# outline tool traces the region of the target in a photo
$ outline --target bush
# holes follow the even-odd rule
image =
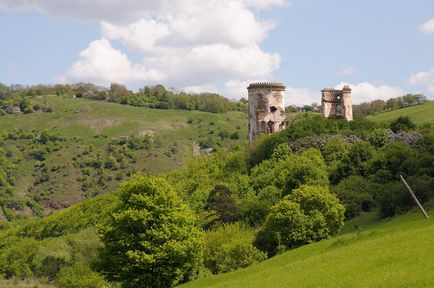
[[[405,189],[402,183],[398,182],[390,182],[380,186],[377,197],[378,204],[380,217],[384,218],[386,217],[390,217],[401,214],[409,210],[413,203],[410,201],[412,201],[411,197]]]
[[[205,244],[204,263],[205,267],[215,274],[232,271],[239,268],[243,268],[262,261],[266,260],[267,256],[252,245],[253,235],[252,231],[238,223],[228,224],[209,231],[205,234]]]
[[[380,148],[386,145],[389,141],[389,134],[387,130],[383,129],[375,129],[369,138],[369,142],[374,146],[378,148]]]
[[[401,116],[396,119],[397,120],[392,121],[392,122],[389,127],[392,131],[396,133],[398,132],[414,130],[416,127],[416,126],[413,121],[411,121],[409,117],[405,117]]]
[[[376,189],[375,185],[368,180],[360,176],[351,176],[341,181],[338,185],[333,188],[333,190],[339,199],[346,209],[345,215],[348,220],[354,217],[359,215],[363,211],[368,211],[372,208],[374,204],[373,195]]]
[[[259,232],[255,240],[255,246],[261,250],[267,252],[270,257],[282,250],[297,247],[311,242],[318,241],[338,232],[343,225],[345,207],[339,203],[338,199],[325,188],[317,186],[311,186],[303,185],[284,198],[278,203],[272,207],[270,212],[266,219],[264,226]]]
[[[90,269],[89,264],[78,262],[73,265],[68,267],[63,268],[58,274],[56,278],[56,286],[60,288],[105,288],[109,286],[102,276],[95,272]]]

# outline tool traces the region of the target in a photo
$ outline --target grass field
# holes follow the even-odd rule
[[[259,264],[248,268],[195,281],[179,286],[184,288],[205,287],[221,288],[226,287],[318,287],[434,287],[434,263],[433,259],[434,251],[434,222],[432,218],[425,220],[419,211],[412,211],[407,214],[391,219],[378,220],[373,212],[346,223],[344,229],[335,237],[305,246],[279,255]],[[355,225],[362,228],[362,232],[355,232]]]
[[[394,120],[400,116],[407,116],[417,124],[423,124],[425,123],[434,124],[434,102],[427,102],[429,103],[422,104],[395,110],[368,117],[370,119],[376,122],[390,122]]]

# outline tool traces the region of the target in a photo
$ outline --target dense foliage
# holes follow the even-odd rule
[[[120,190],[120,203],[115,209],[108,223],[100,227],[101,239],[105,246],[102,253],[102,266],[103,273],[108,279],[121,282],[123,287],[169,287],[186,281],[195,277],[199,266],[202,247],[201,233],[195,226],[195,220],[193,215],[185,204],[180,200],[171,186],[166,180],[158,177],[147,177],[136,174],[132,179],[122,185]]]
[[[294,248],[314,241],[318,241],[338,232],[343,225],[345,207],[340,204],[338,199],[325,188],[318,186],[312,186],[304,185],[299,188],[294,190],[271,208],[264,225],[262,229],[258,234],[255,243],[256,246],[265,251],[271,256],[288,248]]]

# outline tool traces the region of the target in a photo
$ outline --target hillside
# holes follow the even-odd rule
[[[418,211],[414,210],[406,214],[392,219],[378,220],[374,214],[367,214],[346,223],[345,227],[336,237],[289,251],[266,261],[248,268],[191,282],[181,286],[186,288],[195,287],[331,287],[433,287],[434,281],[432,274],[434,267],[432,257],[434,250],[432,243],[432,236],[434,232],[434,222],[432,218],[426,221]],[[356,232],[355,225],[361,228],[361,232]]]
[[[434,124],[434,102],[429,102],[420,105],[416,105],[387,112],[372,116],[368,116],[368,118],[378,123],[388,122],[392,121],[400,116],[407,116],[417,124],[422,124],[427,123]]]
[[[120,181],[136,171],[152,174],[169,171],[184,164],[195,155],[210,153],[204,148],[227,149],[244,145],[246,141],[246,114],[239,112],[228,112],[224,114],[216,114],[196,111],[149,109],[86,99],[63,98],[54,96],[36,97],[32,102],[51,107],[54,112],[48,113],[40,111],[28,114],[8,115],[0,116],[0,130],[4,135],[3,146],[5,154],[15,167],[12,172],[15,182],[12,188],[14,204],[8,205],[16,213],[32,213],[29,209],[15,202],[21,202],[28,206],[32,206],[33,214],[41,210],[35,203],[29,204],[29,201],[42,203],[45,211],[64,207],[81,200],[102,193],[113,191]],[[46,142],[41,140],[40,136],[43,131],[48,131]],[[0,212],[0,220],[5,217]]]

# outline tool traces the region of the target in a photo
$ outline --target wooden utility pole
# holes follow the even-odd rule
[[[410,193],[416,203],[420,209],[426,219],[430,218],[429,217],[425,210],[416,197],[414,193],[403,177],[404,176],[400,175],[400,178]]]

